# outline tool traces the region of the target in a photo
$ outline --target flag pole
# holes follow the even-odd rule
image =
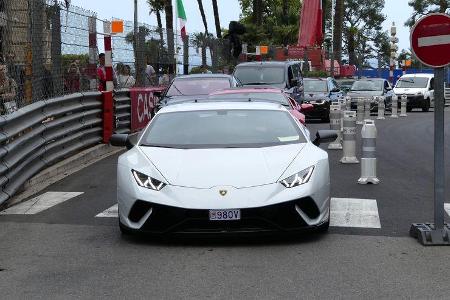
[[[174,37],[175,39],[175,75],[179,74],[178,73],[178,34],[177,36],[178,32],[178,5],[177,0],[175,0],[175,13],[176,17],[175,26],[176,24]]]

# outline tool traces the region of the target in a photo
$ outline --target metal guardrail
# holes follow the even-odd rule
[[[96,144],[102,141],[102,107],[101,92],[88,92],[86,93],[79,93],[52,99],[40,101],[27,106],[9,115],[0,117],[0,205],[4,204],[10,198],[17,193],[26,181],[43,169],[50,166],[82,149]]]
[[[115,114],[114,112],[115,120],[115,133],[131,133],[131,104],[130,89],[123,89],[115,91],[114,96],[114,106]]]

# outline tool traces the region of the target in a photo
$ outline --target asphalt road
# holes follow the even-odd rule
[[[330,159],[333,197],[346,198],[377,199],[381,229],[370,229],[343,227],[331,227],[328,235],[307,234],[286,239],[271,238],[205,239],[172,239],[159,241],[139,238],[123,238],[119,232],[116,218],[95,218],[96,215],[115,204],[115,167],[117,156],[105,159],[51,186],[43,192],[83,192],[83,194],[34,215],[0,215],[0,290],[2,299],[31,298],[49,299],[148,298],[326,298],[433,298],[449,299],[448,274],[450,263],[448,247],[423,247],[407,235],[411,223],[433,221],[433,113],[413,112],[405,119],[378,121],[377,155],[380,185],[361,186],[356,183],[360,173],[360,165],[343,165],[339,163],[342,151],[329,151]],[[319,128],[328,128],[328,124],[308,124],[312,134]],[[446,140],[450,140],[450,122],[446,121]],[[447,157],[446,170],[450,168],[450,158]],[[445,153],[450,153],[448,141]],[[450,111],[445,115],[449,121]]]

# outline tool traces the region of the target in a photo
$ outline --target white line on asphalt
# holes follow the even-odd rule
[[[434,46],[441,45],[450,44],[450,35],[440,35],[436,36],[432,36],[424,37],[418,39],[418,45],[419,47]]]
[[[27,215],[32,214],[36,214],[43,211],[56,205],[83,194],[83,192],[47,192],[34,198],[19,204],[11,207],[1,212],[0,213],[2,215],[23,214]]]
[[[450,203],[444,203],[444,208],[448,215],[450,216]]]
[[[337,198],[331,198],[331,213],[330,226],[339,227],[347,227],[370,228],[381,228],[380,220],[377,205],[377,201],[372,199]]]
[[[115,205],[107,209],[101,213],[97,214],[96,217],[111,218],[117,218],[118,216],[118,206],[116,203]]]

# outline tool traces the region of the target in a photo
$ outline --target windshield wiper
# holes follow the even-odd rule
[[[175,84],[172,84],[172,86],[181,94],[179,95],[185,96],[177,87]]]

